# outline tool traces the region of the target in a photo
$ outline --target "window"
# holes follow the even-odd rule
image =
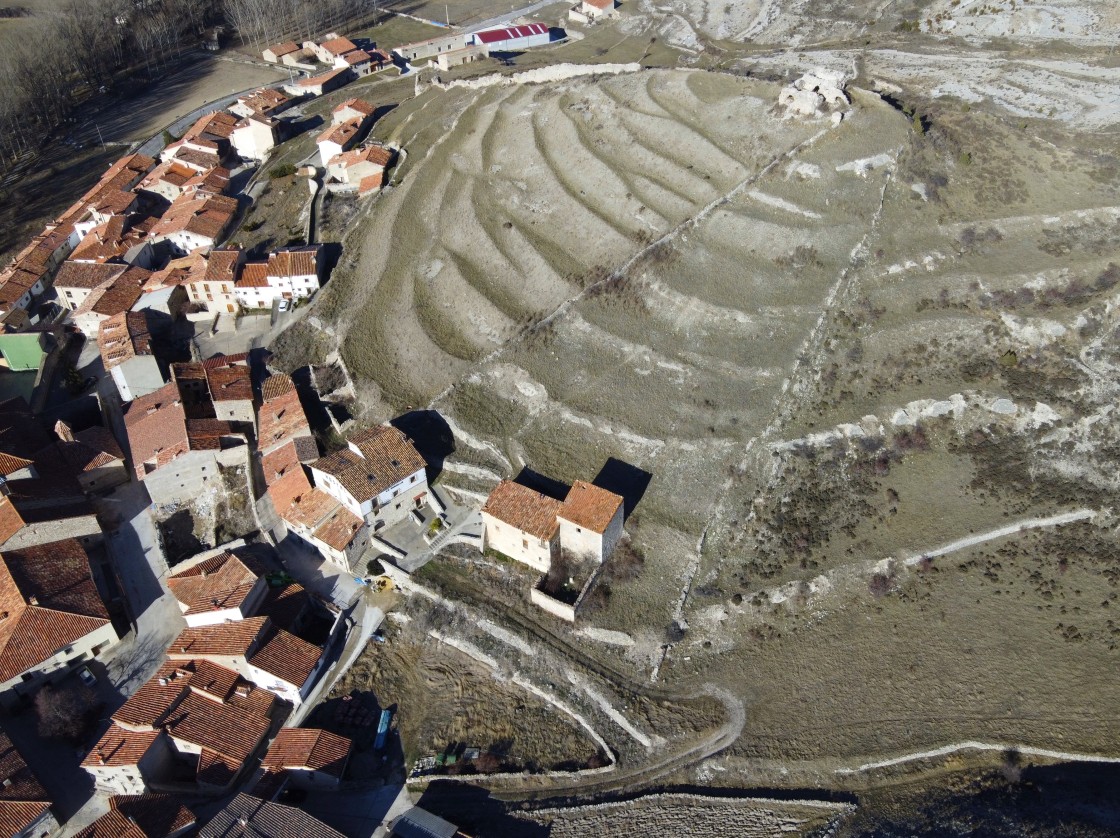
[[[522,543],[523,549],[527,550],[529,546],[529,544],[528,539],[523,538]]]

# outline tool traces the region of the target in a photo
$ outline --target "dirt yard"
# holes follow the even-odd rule
[[[579,768],[602,761],[595,745],[570,718],[513,683],[497,679],[490,669],[463,653],[421,633],[415,625],[389,629],[385,644],[371,644],[334,690],[335,695],[346,695],[355,690],[372,693],[380,707],[395,708],[395,720],[407,765],[411,766],[418,758],[451,754],[461,757],[465,748],[479,748],[483,755],[477,760],[464,762],[460,768],[468,773]]]

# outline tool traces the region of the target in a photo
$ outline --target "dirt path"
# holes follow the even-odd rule
[[[1012,750],[1020,754],[1064,761],[1108,763],[1120,763],[1120,757],[1114,757],[1057,751],[1026,746],[984,743],[973,741],[965,741],[930,750],[912,753],[880,761],[866,763],[854,768],[842,768],[834,770],[836,774],[849,775],[902,764],[914,761],[939,757],[962,751],[993,751],[1004,752]]]
[[[953,541],[928,551],[924,551],[917,555],[906,558],[904,563],[908,566],[913,566],[926,559],[934,558],[1020,532],[1031,530],[1057,526],[1089,520],[1095,517],[1097,513],[1087,508],[1043,518],[1027,519],[985,532]]]

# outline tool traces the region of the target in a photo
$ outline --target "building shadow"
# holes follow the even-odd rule
[[[321,287],[326,285],[330,280],[330,278],[342,255],[342,244],[335,242],[327,242],[319,245],[322,250],[322,261],[323,271],[321,279]]]
[[[523,467],[512,481],[532,489],[542,494],[560,501],[566,498],[571,488],[569,484],[541,474],[527,467]]]
[[[441,473],[445,459],[456,451],[454,435],[449,425],[439,412],[434,410],[414,410],[392,419],[389,423],[412,440],[417,450],[424,459],[428,468],[428,480],[433,483]]]
[[[509,838],[547,838],[551,833],[551,827],[515,818],[508,813],[506,804],[492,797],[487,789],[457,781],[447,781],[433,780],[425,789],[417,805],[456,825],[463,832],[469,835],[500,835]]]
[[[627,519],[642,499],[652,478],[651,473],[618,459],[610,457],[592,482],[596,486],[622,496],[624,500],[624,514]]]

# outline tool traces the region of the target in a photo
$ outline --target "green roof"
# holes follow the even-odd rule
[[[9,368],[14,371],[38,370],[42,358],[44,353],[40,346],[40,335],[35,333],[0,334],[0,352],[6,361]]]

